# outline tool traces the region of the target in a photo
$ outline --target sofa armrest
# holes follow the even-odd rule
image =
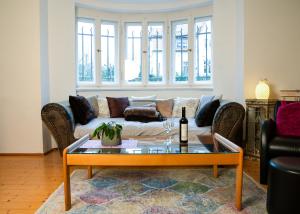
[[[266,184],[267,182],[268,167],[270,156],[269,158],[268,152],[269,144],[271,140],[275,137],[276,131],[276,123],[271,119],[267,120],[265,120],[262,125],[261,132],[261,136],[260,155],[260,183],[262,184]]]
[[[243,129],[243,122],[245,114],[245,110],[243,106],[241,104],[234,102],[223,101],[217,111],[214,117],[212,127],[212,133],[218,133],[236,144],[240,146],[242,146]]]
[[[50,131],[54,138],[58,146],[61,156],[64,149],[65,148],[74,142],[75,140],[73,133],[74,133],[75,123],[73,114],[68,102],[62,102],[58,103],[51,103],[47,104],[42,108],[41,113],[42,120],[47,127]]]

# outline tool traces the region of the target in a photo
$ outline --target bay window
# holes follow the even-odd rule
[[[163,24],[161,23],[149,23],[148,26],[148,57],[147,62],[148,60],[148,81],[151,83],[158,83],[163,82],[163,78],[164,72],[163,74],[164,66],[163,62],[164,60],[164,53],[163,28]]]
[[[101,72],[102,82],[105,83],[115,83],[117,80],[118,65],[117,62],[118,57],[117,50],[117,32],[116,23],[112,22],[102,22],[101,25]]]
[[[211,44],[212,40],[211,39],[211,22],[210,18],[197,18],[199,19],[195,19],[194,30],[194,36],[195,34],[194,41],[194,55],[194,81],[197,82],[206,81],[210,81],[211,79],[211,65],[212,57],[211,48],[212,50]]]
[[[77,82],[78,86],[107,87],[136,87],[140,86],[152,88],[157,86],[172,87],[197,87],[202,84],[204,87],[212,85],[212,24],[211,17],[202,17],[198,18],[190,18],[178,20],[153,21],[145,19],[140,22],[113,21],[105,20],[81,18],[77,18]]]
[[[125,67],[125,71],[124,75],[126,83],[141,83],[142,81],[142,24],[140,23],[126,23],[126,48]]]
[[[188,70],[188,22],[187,20],[183,20],[181,21],[176,21],[172,22],[172,68],[173,80],[175,83],[186,82],[188,81],[188,75],[189,77]]]
[[[95,83],[95,29],[94,22],[93,20],[83,19],[79,19],[77,23],[77,82],[86,83]]]

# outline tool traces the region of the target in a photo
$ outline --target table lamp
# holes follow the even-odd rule
[[[269,98],[270,90],[266,79],[262,80],[260,80],[258,84],[257,83],[255,91],[256,97],[256,99],[267,99]]]

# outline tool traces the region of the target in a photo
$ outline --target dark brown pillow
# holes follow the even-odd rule
[[[130,106],[126,108],[124,112],[125,120],[128,121],[137,121],[147,123],[147,122],[158,121],[162,121],[163,119],[158,111],[156,111],[156,107],[136,107]]]
[[[95,118],[97,117],[93,108],[86,98],[82,96],[69,96],[69,101],[75,120],[75,121],[83,125],[87,124],[90,121]]]
[[[117,98],[111,97],[106,97],[107,100],[111,118],[115,118],[124,117],[124,111],[129,105],[129,101],[128,97],[121,97]]]
[[[157,109],[154,107],[146,107],[148,106],[140,107],[136,107],[130,106],[126,108],[124,112],[124,116],[125,118],[129,116],[138,116],[150,118],[157,118],[159,112],[155,110]]]

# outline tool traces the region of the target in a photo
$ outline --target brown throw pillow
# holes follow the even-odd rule
[[[69,96],[69,101],[75,120],[75,121],[83,125],[87,124],[90,121],[95,118],[97,117],[93,108],[89,102],[85,97],[81,96]]]
[[[128,121],[132,121],[147,122],[158,121],[162,121],[163,119],[160,114],[156,109],[155,107],[145,107],[147,106],[141,107],[136,107],[130,106],[126,108],[124,112],[125,120]]]
[[[129,106],[129,102],[128,97],[121,97],[117,98],[111,97],[106,97],[108,104],[111,118],[115,118],[124,117],[124,110]]]
[[[160,112],[163,117],[172,117],[172,116],[174,101],[173,99],[169,99],[167,100],[160,100],[156,101],[156,107],[159,112]]]
[[[125,117],[130,116],[138,116],[152,118],[156,118],[158,116],[158,112],[157,112],[155,107],[134,107],[130,106],[125,109],[124,114]]]

